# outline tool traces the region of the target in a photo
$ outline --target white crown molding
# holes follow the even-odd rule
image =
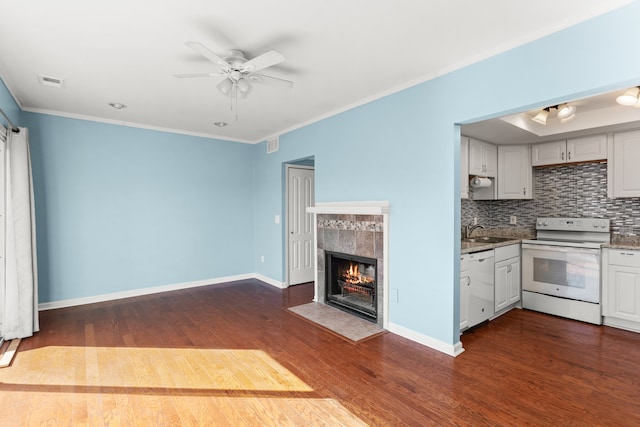
[[[250,144],[254,144],[256,143],[251,141],[220,136],[212,134],[192,132],[176,129],[147,125],[131,122],[121,121],[109,119],[86,115],[62,112],[51,110],[31,108],[22,108],[22,111],[68,118],[122,126],[169,133],[191,136],[224,141]]]

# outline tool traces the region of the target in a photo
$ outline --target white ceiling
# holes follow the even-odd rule
[[[227,2],[212,0],[120,0],[98,1],[74,0],[0,0],[0,74],[23,110],[245,142],[258,142],[453,70],[632,2],[628,0],[541,0],[530,2],[507,0],[329,0],[315,1],[283,0]],[[201,42],[221,57],[231,48],[243,50],[250,59],[272,49],[282,52],[287,61],[263,71],[267,75],[294,81],[294,88],[284,89],[257,84],[247,98],[239,101],[237,122],[229,100],[215,89],[221,78],[177,79],[174,73],[217,72],[217,67],[184,45],[187,40]],[[62,89],[40,85],[38,74],[64,79]],[[127,108],[117,111],[108,105],[111,101],[126,104]],[[213,125],[217,120],[230,123],[222,129]]]

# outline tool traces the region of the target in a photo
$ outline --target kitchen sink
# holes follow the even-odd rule
[[[507,241],[512,240],[514,240],[514,238],[508,237],[500,237],[484,236],[480,236],[478,237],[477,237],[462,239],[462,242],[467,243],[498,243]]]

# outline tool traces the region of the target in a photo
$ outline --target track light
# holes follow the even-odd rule
[[[616,98],[616,102],[621,105],[626,106],[640,106],[639,95],[640,91],[640,87],[628,88],[622,95],[621,95]]]
[[[557,117],[562,120],[567,120],[572,118],[575,116],[576,108],[575,106],[564,103],[566,104],[561,104],[558,108],[558,110]]]
[[[536,116],[531,119],[536,122],[541,124],[546,125],[547,118],[549,113],[549,107],[545,107],[547,108],[542,109]]]
[[[543,125],[546,125],[550,110],[553,109],[557,110],[556,114],[558,119],[562,122],[566,121],[574,117],[576,112],[576,107],[567,103],[546,107],[538,112],[536,116],[532,117],[532,120]]]

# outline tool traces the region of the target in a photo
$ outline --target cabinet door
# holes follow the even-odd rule
[[[469,292],[470,282],[469,275],[468,271],[462,271],[460,278],[460,332],[469,327],[468,315],[469,305]]]
[[[612,195],[614,198],[621,197],[640,197],[640,168],[638,168],[638,159],[640,159],[640,131],[620,133],[614,135],[612,155],[613,157],[609,163],[609,179],[612,179]]]
[[[484,172],[485,166],[483,158],[483,148],[484,142],[470,138],[468,140],[468,156],[469,154],[468,163],[468,175],[479,175],[483,176]]]
[[[607,159],[607,135],[597,135],[588,137],[568,140],[566,141],[567,148],[567,162],[578,162]]]
[[[461,171],[460,177],[461,197],[463,199],[467,199],[469,191],[469,172],[468,174],[469,166],[469,142],[467,137],[461,137],[460,157],[461,161],[460,169]]]
[[[532,171],[529,146],[516,145],[510,146],[498,146],[498,170],[497,183],[498,199],[532,199]]]
[[[485,143],[483,147],[483,154],[485,166],[485,170],[484,174],[488,177],[496,177],[498,168],[497,165],[497,146],[491,144]]]
[[[475,175],[489,177],[495,177],[497,173],[497,148],[495,145],[471,138],[469,138],[469,175]]]
[[[495,263],[495,313],[519,301],[520,300],[521,288],[520,257],[516,257]]]
[[[565,163],[566,159],[566,141],[557,141],[548,143],[534,144],[532,147],[532,165],[535,166],[547,165]]]
[[[605,315],[616,318],[636,322],[640,322],[640,268],[614,265],[609,265],[608,272],[607,295],[606,310]]]
[[[494,300],[496,313],[509,305],[508,300],[509,266],[509,259],[495,264],[495,293]]]
[[[521,261],[520,257],[516,257],[509,260],[509,278],[507,290],[507,294],[508,306],[521,300]]]

